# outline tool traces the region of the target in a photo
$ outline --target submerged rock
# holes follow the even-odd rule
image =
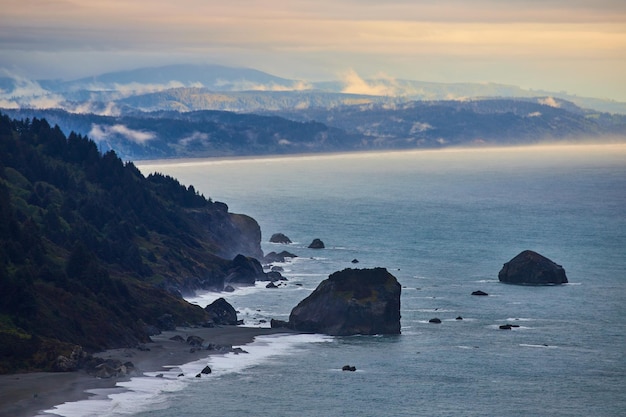
[[[488,296],[488,292],[487,294],[486,292],[479,290],[471,292],[471,295],[478,296]]]
[[[555,263],[549,259],[535,252],[526,249],[508,262],[504,264],[498,275],[499,281],[511,284],[528,285],[556,285],[569,282],[562,266]]]
[[[272,327],[287,327],[299,331],[321,333],[332,335],[379,334],[400,334],[400,299],[401,287],[396,278],[384,268],[372,269],[346,269],[342,271],[333,273],[329,278],[321,282],[315,290],[292,310],[288,322],[272,321]]]

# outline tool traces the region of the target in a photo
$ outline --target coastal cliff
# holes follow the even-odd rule
[[[0,373],[30,370],[51,370],[58,355],[69,356],[77,344],[88,351],[133,346],[149,340],[149,335],[177,325],[204,323],[208,318],[204,310],[183,300],[181,294],[199,289],[222,289],[238,255],[255,258],[262,257],[260,227],[254,219],[244,215],[229,213],[227,205],[204,197],[191,186],[186,187],[173,178],[156,173],[145,178],[131,162],[124,163],[112,150],[102,154],[90,139],[73,133],[66,137],[58,127],[37,119],[18,121],[0,115]]]

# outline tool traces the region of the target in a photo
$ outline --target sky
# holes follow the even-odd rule
[[[626,101],[626,0],[616,0],[272,0],[0,0],[0,67],[7,74],[36,79],[73,79],[112,71],[178,63],[201,63],[254,68],[282,77],[310,81],[336,80],[355,73],[362,77],[381,77],[439,82],[493,82],[551,91],[562,91],[577,95]]]

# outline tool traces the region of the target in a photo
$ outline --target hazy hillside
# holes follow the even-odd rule
[[[310,121],[302,122],[289,120],[281,117],[211,111],[185,113],[171,112],[137,113],[127,116],[116,117],[69,113],[61,110],[5,110],[6,114],[18,119],[38,117],[45,118],[52,124],[58,124],[64,132],[74,131],[88,136],[95,141],[102,152],[113,149],[125,160],[186,157],[231,156],[305,153],[310,152],[328,152],[359,149],[360,135],[347,134],[343,130],[329,127],[321,123]]]
[[[28,369],[48,369],[59,354],[68,355],[77,344],[91,351],[114,347],[131,347],[147,339],[151,329],[186,323],[200,323],[206,320],[205,311],[182,300],[180,292],[201,288],[222,290],[226,278],[235,266],[234,259],[238,253],[258,257],[262,256],[260,245],[261,234],[258,224],[247,216],[229,213],[225,204],[211,201],[172,178],[157,174],[145,178],[132,163],[123,163],[114,152],[99,153],[96,145],[83,136],[72,134],[67,137],[56,127],[52,128],[45,120],[15,121],[0,115],[0,373]]]
[[[18,119],[45,118],[66,132],[75,131],[93,139],[101,151],[114,150],[125,160],[191,157],[213,157],[395,149],[437,148],[448,146],[459,146],[529,144],[545,141],[610,141],[626,139],[626,117],[582,109],[569,102],[548,97],[529,99],[493,99],[457,101],[368,102],[364,104],[340,105],[330,108],[318,107],[258,112],[263,114],[244,114],[221,111],[194,111],[190,112],[160,111],[146,113],[135,111],[118,117],[68,113],[62,110],[5,110],[6,114]],[[279,94],[276,99],[291,100],[296,96]]]
[[[300,121],[315,120],[344,130],[349,133],[362,134],[370,145],[383,148],[437,147],[441,146],[483,144],[499,145],[536,143],[544,141],[575,140],[612,140],[626,137],[626,116],[612,115],[582,109],[569,102],[545,97],[532,99],[492,99],[457,101],[414,101],[397,105],[375,104],[356,106],[344,106],[331,109],[306,109],[270,113]]]

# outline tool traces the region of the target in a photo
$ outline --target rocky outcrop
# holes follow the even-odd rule
[[[487,294],[486,292],[479,290],[471,292],[471,295],[478,296],[488,296],[488,292]]]
[[[317,238],[315,239],[314,239],[308,247],[308,248],[317,249],[321,249],[325,248],[324,242]]]
[[[254,285],[257,280],[265,280],[266,278],[262,266],[259,261],[254,258],[249,257],[239,254],[233,259],[232,266],[225,280],[225,284],[238,285]]]
[[[284,251],[277,253],[272,251],[267,254],[263,259],[264,262],[270,264],[268,263],[279,262],[284,263],[286,260],[286,258],[294,258],[298,256],[294,254],[286,251]]]
[[[499,280],[505,283],[523,285],[555,285],[569,282],[562,266],[555,263],[549,259],[535,252],[529,250],[525,250],[505,264],[498,275]]]
[[[331,335],[380,334],[400,334],[400,299],[401,287],[396,278],[384,268],[372,269],[346,269],[342,271],[333,273],[329,278],[321,282],[315,290],[292,310],[288,322],[272,320],[272,327],[285,327],[304,332],[322,333]]]
[[[237,325],[237,314],[235,309],[223,298],[219,298],[213,302],[205,307],[205,311],[207,311],[209,318],[213,324],[218,325]]]
[[[292,242],[289,237],[288,237],[282,233],[275,233],[270,237],[269,241],[272,243],[288,244],[292,243]]]

